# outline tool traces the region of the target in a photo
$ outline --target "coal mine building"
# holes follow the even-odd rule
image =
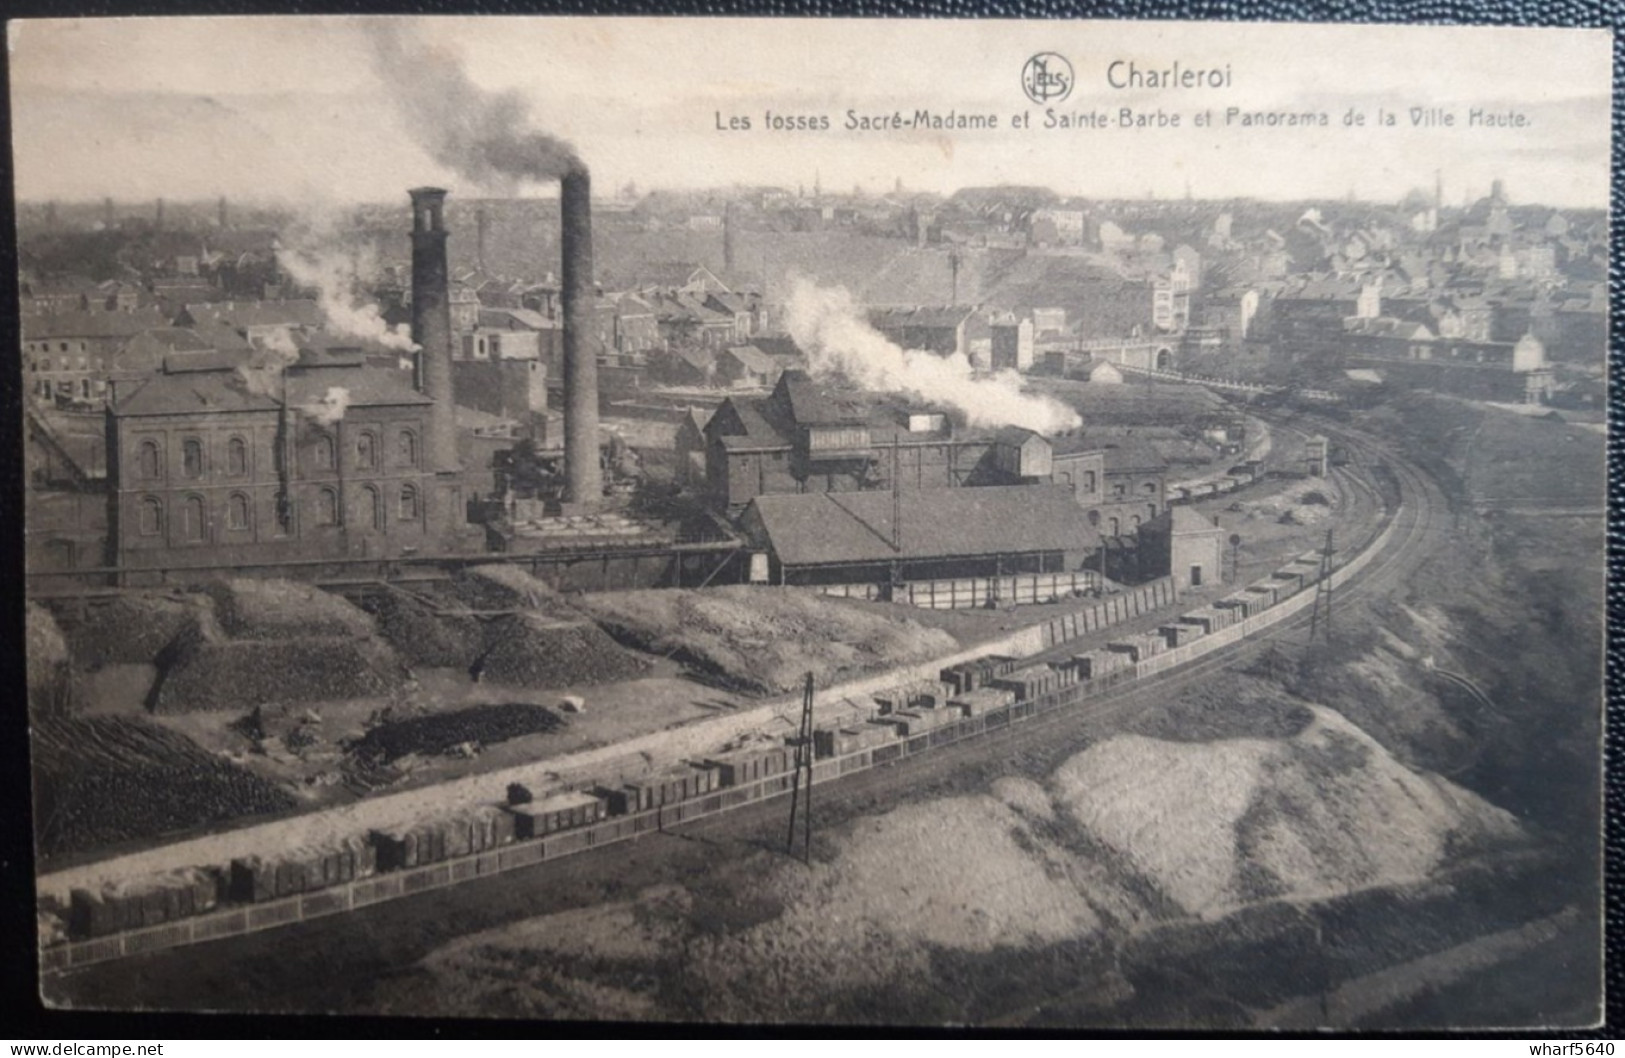
[[[740,520],[751,546],[766,557],[765,579],[775,584],[811,586],[870,583],[888,588],[908,582],[1083,570],[1100,544],[1098,532],[1091,528],[1070,487],[1050,485],[1019,485],[970,488],[760,495],[753,500]]]
[[[728,397],[705,425],[705,488],[710,504],[731,516],[739,515],[756,496],[781,493],[842,492],[890,488],[894,475],[903,490],[949,488],[975,483],[995,444],[991,432],[966,428],[944,409],[909,403],[899,396],[847,393],[825,387],[800,370],[785,370],[768,397]]]
[[[202,362],[170,360],[162,373],[143,383],[119,387],[109,413],[111,563],[128,569],[260,564],[264,562],[383,557],[444,550],[464,512],[446,505],[426,448],[433,401],[413,387],[407,375],[336,357],[318,365],[290,367],[276,393],[255,392],[237,371],[211,357]],[[301,409],[318,408],[336,388],[346,393],[349,407],[329,424]]]

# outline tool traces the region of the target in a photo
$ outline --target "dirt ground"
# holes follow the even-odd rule
[[[729,819],[490,883],[376,909],[371,920],[304,927],[340,937],[335,977],[267,934],[228,953],[253,986],[210,981],[207,947],[154,959],[138,974],[93,969],[61,983],[71,1001],[171,995],[177,1003],[317,1003],[350,1011],[580,1017],[1069,1025],[1249,1027],[1273,1009],[1564,911],[1596,903],[1602,525],[1566,516],[1474,516],[1468,507],[1394,596],[1345,609],[1336,643],[1308,645],[1299,635],[1261,644],[1244,666],[1171,694],[1150,687],[1116,709],[1052,724],[1039,739],[954,747],[926,760],[855,777],[825,798],[810,868],[782,856],[782,815],[750,827]],[[1440,992],[1405,985],[1359,1015],[1365,1025],[1470,1024],[1497,1012],[1470,995],[1515,997],[1510,1009],[1581,1019],[1597,1010],[1595,920],[1529,950],[1548,974],[1537,981],[1520,958],[1490,966],[1466,963]],[[1424,658],[1480,683],[1491,708],[1440,688]],[[1430,452],[1446,474],[1463,452],[1447,447]]]
[[[1223,909],[1418,883],[1448,866],[1444,838],[1480,827],[1491,846],[1519,840],[1501,814],[1447,783],[1405,770],[1333,714],[1322,714],[1294,736],[1176,743],[1120,732],[1069,758],[1045,778],[1012,775],[851,819],[823,833],[810,868],[765,850],[717,863],[716,871],[655,884],[600,905],[533,918],[459,938],[381,982],[371,995],[382,1011],[526,1017],[761,1021],[958,1019],[982,1008],[1028,963],[1040,966],[1122,946],[1152,928],[1174,928],[1216,908],[1209,903],[1220,890],[1233,894]],[[1328,733],[1359,742],[1365,754],[1343,762],[1343,783],[1318,787],[1296,769],[1323,752]],[[1247,897],[1229,887],[1250,882],[1240,862],[1261,829],[1272,833],[1276,890]],[[1263,823],[1259,808],[1296,801],[1296,814]],[[1260,767],[1238,770],[1226,754],[1255,754]],[[1369,824],[1350,832],[1342,824],[1355,811]],[[1158,753],[1183,755],[1185,764],[1153,760]],[[1394,843],[1400,831],[1431,845]],[[1199,870],[1192,856],[1218,855]],[[1164,796],[1147,799],[1147,780]]]

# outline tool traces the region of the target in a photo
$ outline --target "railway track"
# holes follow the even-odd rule
[[[226,969],[246,959],[279,978],[273,969],[294,971],[286,980],[291,989],[303,975],[330,976],[358,958],[371,967],[409,963],[430,946],[463,934],[489,916],[543,914],[593,903],[627,887],[670,879],[663,866],[700,848],[714,855],[741,855],[778,845],[784,802],[770,798],[691,822],[636,842],[612,846],[347,914],[213,943],[130,956],[116,962],[134,975],[108,974],[94,965],[65,972],[72,991],[101,982],[196,980],[201,967],[216,967],[215,981],[231,978]],[[986,772],[1043,774],[1143,704],[1193,685],[1308,627],[1308,615],[1293,615],[1254,638],[1069,708],[1042,714],[985,735],[819,784],[818,808],[823,826],[895,805],[899,800],[934,796],[964,787],[967,773]],[[1381,595],[1400,585],[1436,535],[1445,505],[1442,492],[1418,469],[1379,442],[1343,428],[1316,422],[1317,429],[1344,441],[1366,469],[1385,465],[1398,492],[1393,536],[1363,571],[1339,588],[1339,605]],[[1364,481],[1363,472],[1349,472],[1344,479],[1375,499],[1382,490],[1381,481]],[[313,962],[287,958],[293,950],[325,953]],[[140,1002],[162,1002],[162,997],[148,994]],[[449,919],[462,927],[447,934]],[[250,1004],[264,1004],[261,993]]]

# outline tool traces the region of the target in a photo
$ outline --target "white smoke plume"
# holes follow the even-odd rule
[[[346,388],[333,386],[328,387],[323,397],[299,407],[300,412],[314,422],[324,426],[330,426],[342,419],[350,401],[350,394]]]
[[[298,360],[299,350],[286,331],[278,329],[256,342],[252,353],[247,361],[237,367],[237,373],[250,393],[280,399],[280,383],[284,370]]]
[[[302,250],[282,249],[277,252],[278,266],[299,285],[315,289],[325,323],[330,330],[353,338],[374,342],[394,350],[410,353],[418,348],[411,338],[409,328],[404,324],[391,327],[383,318],[377,305],[362,300],[357,293],[361,280],[368,272],[365,263],[352,254],[333,250]]]
[[[1048,436],[1078,427],[1082,421],[1077,413],[1053,397],[1025,392],[1020,374],[1010,370],[979,378],[966,356],[955,354],[945,357],[932,352],[902,349],[878,332],[864,318],[845,287],[821,287],[803,277],[795,278],[786,311],[786,326],[797,345],[807,353],[813,375],[839,374],[867,390],[908,393],[924,401],[949,405],[962,411],[970,425],[983,427],[1020,426]]]
[[[525,182],[548,182],[582,167],[572,147],[562,140],[533,128],[527,103],[516,93],[491,93],[473,83],[452,51],[417,38],[400,26],[382,21],[371,25],[374,63],[397,105],[409,134],[439,163],[487,192],[511,196]]]

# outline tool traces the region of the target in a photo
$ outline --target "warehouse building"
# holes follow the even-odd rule
[[[889,588],[914,581],[1083,570],[1100,543],[1069,488],[1044,484],[979,488],[762,495],[752,501],[741,521],[747,536],[765,562],[756,578],[789,585],[874,584]]]

